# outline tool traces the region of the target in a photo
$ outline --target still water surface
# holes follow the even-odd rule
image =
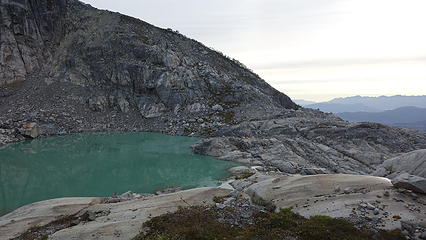
[[[218,161],[210,157],[196,155],[191,152],[190,146],[200,139],[194,138],[162,135],[157,133],[86,133],[35,140],[12,144],[0,148],[0,216],[21,206],[37,201],[60,197],[93,196],[110,196],[116,193],[122,193],[129,190],[139,193],[150,193],[163,188],[174,186],[185,188],[205,186],[214,186],[219,184],[218,179],[228,176],[226,169],[238,165],[231,162]]]

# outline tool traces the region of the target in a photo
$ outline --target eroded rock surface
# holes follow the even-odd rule
[[[58,199],[50,200],[32,204],[18,209],[11,213],[0,218],[0,233],[1,239],[12,239],[21,235],[35,226],[41,227],[55,220],[71,215],[76,215],[78,220],[75,225],[55,232],[49,235],[49,239],[65,239],[69,240],[74,239],[122,239],[129,240],[136,236],[142,229],[142,224],[151,218],[169,212],[175,211],[180,207],[203,205],[213,205],[213,197],[222,197],[229,194],[230,190],[215,188],[199,188],[169,194],[165,194],[157,196],[150,196],[123,202],[113,203],[102,203],[101,198],[76,198]]]
[[[299,173],[306,174],[306,169],[321,168],[332,173],[342,173],[367,174],[372,172],[387,159],[391,158],[402,152],[407,152],[417,149],[426,148],[426,135],[420,132],[372,123],[348,123],[328,114],[306,109],[285,112],[280,116],[272,119],[245,121],[227,128],[222,128],[217,137],[203,140],[193,146],[194,152],[217,157],[221,159],[271,167],[287,173]]]
[[[39,202],[24,206],[4,216],[0,217],[0,233],[1,239],[10,239],[18,237],[33,227],[45,225],[64,216],[73,215],[90,206],[101,202],[101,198],[63,198],[61,199],[56,199]]]
[[[380,165],[378,166],[376,171],[372,173],[373,175],[391,178],[393,178],[402,173],[407,173],[418,176],[426,178],[426,149],[422,149],[420,150],[414,151],[404,154],[402,154],[394,158],[389,159],[385,161]]]
[[[417,196],[405,191],[399,191],[393,187],[389,179],[370,176],[335,174],[329,175],[301,176],[294,176],[272,177],[268,179],[260,181],[248,187],[247,193],[252,196],[254,200],[261,204],[272,204],[279,209],[292,207],[294,211],[304,216],[324,215],[334,217],[341,217],[349,219],[355,222],[359,219],[363,219],[368,224],[373,225],[377,228],[390,229],[401,228],[401,222],[406,222],[415,225],[420,225],[426,228],[426,195]]]

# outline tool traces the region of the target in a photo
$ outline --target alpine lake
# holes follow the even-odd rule
[[[203,156],[192,153],[191,145],[201,139],[188,137],[174,136],[146,132],[144,133],[85,133],[39,139],[6,145],[0,148],[0,216],[24,205],[43,200],[66,197],[106,197],[130,191],[137,193],[153,193],[158,190],[170,187],[179,187],[183,189],[221,185],[219,180],[229,176],[227,169],[241,164],[217,160],[211,157]]]

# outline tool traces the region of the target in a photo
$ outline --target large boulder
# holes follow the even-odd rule
[[[20,128],[20,132],[24,137],[31,138],[37,138],[40,134],[40,129],[37,123],[33,122],[25,122],[22,126],[21,130]]]
[[[404,173],[399,175],[392,180],[392,183],[395,187],[400,188],[411,190],[418,193],[426,194],[426,178],[421,177],[408,174],[409,173]]]
[[[405,172],[414,175],[426,178],[426,149],[418,150],[403,154],[393,158],[387,160],[377,167],[376,171],[372,173],[373,175],[385,177],[391,176],[396,174]]]

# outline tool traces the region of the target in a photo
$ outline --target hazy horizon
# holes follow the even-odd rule
[[[96,7],[129,15],[163,28],[171,28],[241,61],[274,87],[293,98],[315,101],[327,101],[333,98],[360,95],[366,96],[397,95],[426,95],[426,32],[422,30],[426,21],[426,2],[422,0],[303,0],[296,1],[284,0],[241,0],[227,1],[223,0],[207,1],[185,0],[178,1],[168,0],[155,1],[151,0],[140,1],[134,0],[82,0]]]

